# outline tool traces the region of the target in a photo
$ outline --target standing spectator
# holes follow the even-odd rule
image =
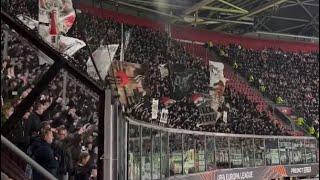
[[[90,157],[89,153],[87,152],[81,152],[79,159],[79,163],[78,161],[76,168],[75,166],[75,180],[89,180],[89,179],[91,175],[91,168],[88,164]]]
[[[42,129],[41,130],[40,137],[40,141],[36,142],[32,145],[32,156],[36,162],[50,172],[52,175],[57,177],[57,173],[58,165],[57,157],[54,156],[54,152],[51,146],[52,143],[54,138],[53,135],[52,129],[47,127]],[[41,180],[45,179],[43,176],[36,171],[33,171],[33,180]]]
[[[57,132],[58,133],[58,137],[54,144],[55,144],[56,148],[57,154],[59,154],[59,161],[58,176],[60,180],[67,180],[69,179],[69,175],[71,174],[73,169],[72,158],[71,159],[72,156],[70,151],[68,147],[69,146],[69,142],[67,138],[68,134],[67,130],[64,128],[59,128]]]

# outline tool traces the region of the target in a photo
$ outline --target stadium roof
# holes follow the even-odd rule
[[[156,15],[167,17],[172,23],[179,24],[187,24],[210,30],[227,32],[235,34],[245,34],[251,32],[256,32],[261,31],[271,33],[276,33],[291,34],[295,35],[319,37],[319,0],[112,0],[111,3],[121,6],[126,6],[141,12],[150,12]],[[101,0],[106,3],[108,3],[108,1]]]

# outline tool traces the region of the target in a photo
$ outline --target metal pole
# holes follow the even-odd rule
[[[241,157],[242,164],[242,168],[244,165],[244,161],[245,163],[244,158],[244,154],[243,145],[243,141],[240,141],[241,147],[241,153],[242,159]],[[249,163],[250,161],[250,156],[249,158]]]
[[[154,138],[152,131],[152,129],[150,129],[151,146],[151,151],[149,156],[150,160],[150,179],[152,180],[153,178],[153,158],[154,152],[153,153],[154,149],[153,136]]]
[[[162,180],[162,150],[163,152],[162,145],[163,147],[162,138],[162,131],[158,131],[160,132],[160,180]]]
[[[291,165],[291,162],[293,158],[293,141],[290,141],[291,147],[290,145],[289,154],[288,158],[289,156],[289,165]]]
[[[182,143],[182,147],[181,145],[182,149],[181,151],[182,153],[182,162],[181,160],[182,164],[182,176],[184,173],[184,135],[183,134],[179,134],[181,135],[182,142],[181,140]]]
[[[253,166],[256,167],[256,158],[255,160],[256,148],[254,138],[252,138],[253,148]]]
[[[230,155],[231,152],[230,147],[230,139],[228,136],[228,158],[229,168],[231,168],[231,164]]]
[[[95,69],[100,81],[103,82],[104,78],[103,80],[102,78],[99,71],[98,70],[97,66],[92,55],[92,52],[90,47],[87,41],[86,37],[83,32],[81,32],[83,37],[82,39],[83,39],[86,45],[86,47],[88,50],[89,56],[93,64]]]
[[[105,116],[104,123],[104,150],[103,169],[103,179],[107,179],[112,180],[113,178],[113,132],[114,128],[113,121],[113,113],[111,102],[111,90],[109,89],[108,88],[105,92],[105,113],[104,118]]]
[[[217,165],[216,160],[216,136],[213,136],[214,140],[213,138],[214,142],[214,163],[215,169]]]
[[[278,155],[279,161],[279,165],[282,164],[281,161],[280,149],[280,145],[278,144],[280,144],[280,140],[278,139],[277,138],[278,150]]]
[[[305,157],[304,155],[305,159],[305,163],[307,164],[307,153],[306,146],[307,148],[306,141],[308,140],[304,140],[304,149]]]
[[[128,146],[128,122],[123,119],[123,118],[121,119],[126,122],[123,123],[125,123],[124,127],[125,139],[124,138],[125,143],[124,141],[125,147],[125,151],[124,155],[125,153],[124,162],[126,163],[124,167],[125,169],[124,168],[125,173],[125,177],[123,178],[128,179],[128,151],[129,153]]]
[[[266,139],[263,139],[264,147],[264,165],[266,165]]]
[[[31,158],[18,148],[2,135],[1,136],[1,144],[2,144],[8,148],[25,161],[26,161],[26,163],[30,164],[30,166],[45,177],[46,178],[52,180],[57,180],[57,178],[55,177]]]
[[[122,22],[121,27],[121,49],[120,54],[121,52],[120,57],[120,61],[124,61],[124,36],[123,38],[124,34],[124,27]]]
[[[139,131],[140,131],[139,135],[140,141],[140,170],[139,168],[140,173],[139,171],[140,180],[142,180],[142,126],[139,126]]]
[[[167,171],[168,174],[168,178],[170,175],[170,154],[171,156],[170,151],[171,151],[170,148],[170,134],[171,133],[167,132],[167,143],[168,141],[167,145],[168,157],[168,169],[167,167],[168,173]]]
[[[205,171],[207,171],[207,136],[204,136],[205,139],[203,140],[205,140],[204,145],[204,155],[205,167]]]
[[[196,169],[196,152],[198,151],[196,147],[196,136],[194,135],[192,135],[193,139],[193,154],[194,160],[193,164],[195,171]],[[198,168],[199,170],[199,165]],[[199,154],[198,152],[197,154]]]

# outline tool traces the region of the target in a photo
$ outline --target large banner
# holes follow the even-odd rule
[[[319,176],[319,164],[306,164],[304,165],[291,165],[283,166],[285,165],[269,166],[265,166],[253,168],[247,168],[227,169],[223,169],[217,170],[185,176],[177,176],[169,178],[171,180],[175,179],[192,180],[268,180],[275,179],[283,177],[298,177]]]
[[[17,18],[24,24],[32,30],[37,29],[39,24],[39,21],[35,20],[30,17],[25,15],[20,14],[16,16],[18,17]]]
[[[194,91],[193,83],[193,79],[196,72],[194,69],[189,69],[184,66],[185,65],[178,64],[174,64],[169,66],[170,71],[170,75],[172,87],[172,94],[173,98],[178,100],[183,98],[188,94],[192,93],[193,89]]]
[[[212,88],[209,93],[212,99],[211,104],[212,105],[210,105],[213,110],[217,111],[224,101],[224,97],[223,96],[226,83],[226,79],[225,79],[223,71],[224,69],[224,64],[219,62],[217,62],[209,61],[210,80],[209,86]]]
[[[42,23],[46,24],[50,23],[50,12],[51,14],[54,9],[58,12],[57,22],[59,30],[59,32],[65,33],[69,32],[68,31],[72,26],[75,20],[76,14],[75,15],[75,10],[73,8],[72,0],[40,0],[38,1],[39,13],[39,22]]]
[[[119,46],[119,44],[111,44],[113,45],[102,46],[93,52],[92,56],[96,65],[98,72],[103,80],[104,80],[107,75],[113,60],[116,52]],[[99,77],[97,73],[91,58],[89,58],[87,62],[87,71],[90,76],[96,79],[99,79]]]
[[[220,80],[225,86],[226,80],[224,76],[223,69],[224,71],[224,64],[219,62],[217,62],[209,61],[210,78],[210,87],[215,87],[218,82],[219,84]]]
[[[27,19],[23,19],[24,23],[30,28],[34,28],[37,24],[38,31],[40,36],[52,46],[58,49],[63,53],[72,56],[76,51],[85,46],[85,44],[79,40],[74,38],[70,38],[61,36],[60,37],[61,33],[67,33],[72,26],[75,20],[76,14],[72,4],[72,0],[39,0],[38,3],[39,14],[38,15],[38,22],[36,25],[35,21],[31,21]],[[41,64],[47,63],[52,65],[53,61],[46,56],[46,55],[39,51],[38,56],[40,65]],[[61,49],[60,48],[61,43],[64,45]],[[59,39],[62,38],[62,43]]]
[[[109,72],[115,79],[115,84],[118,91],[119,97],[120,102],[124,105],[132,104],[132,102],[141,98],[147,94],[147,90],[146,89],[143,85],[143,81],[145,76],[146,69],[142,65],[134,63],[115,61],[112,64],[112,68]]]

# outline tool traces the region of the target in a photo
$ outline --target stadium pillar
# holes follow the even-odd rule
[[[104,107],[105,105],[104,112],[104,132],[103,136],[104,140],[103,145],[104,143],[103,150],[103,156],[102,154],[103,160],[103,178],[101,179],[106,179],[111,180],[115,179],[114,168],[116,167],[116,163],[114,163],[114,145],[115,145],[113,141],[114,134],[113,133],[114,129],[113,112],[113,108],[111,104],[111,91],[112,90],[109,89],[105,90],[105,100]]]
[[[122,116],[122,107],[121,107],[119,102],[115,102],[114,105],[114,121],[116,124],[117,131],[113,134],[117,135],[115,137],[117,148],[117,173],[118,173],[117,178],[119,180],[126,180],[127,178],[127,131],[127,127],[128,127],[126,119]]]

